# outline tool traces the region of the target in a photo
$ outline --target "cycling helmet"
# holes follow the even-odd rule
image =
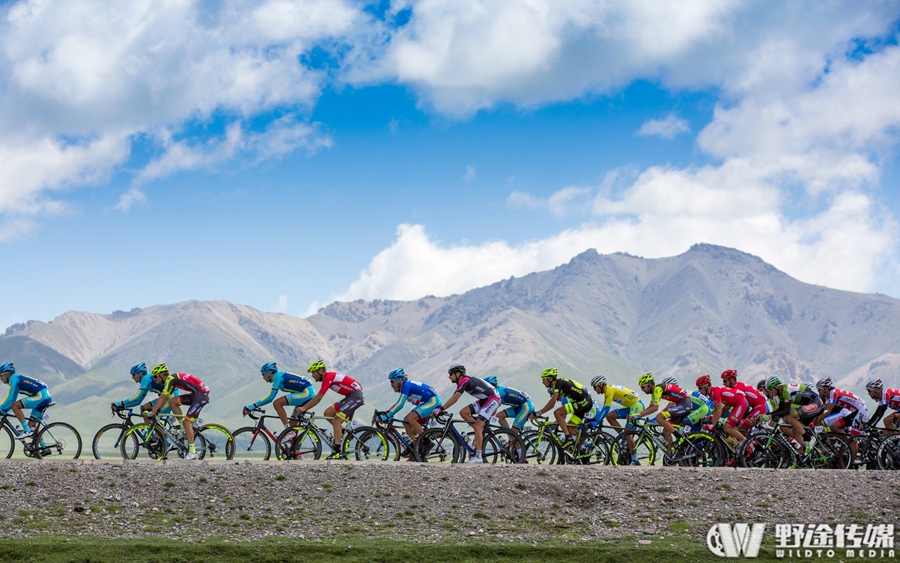
[[[13,363],[12,362],[8,362],[1,365],[0,366],[0,374],[6,373],[10,373],[15,374],[16,371]]]
[[[638,382],[640,386],[643,386],[654,382],[654,376],[649,372],[644,374],[639,378]]]
[[[723,380],[732,379],[736,379],[737,377],[737,371],[732,369],[729,369],[722,372],[721,377]]]
[[[764,380],[760,380],[757,385],[757,390],[765,390],[766,388],[766,379],[762,379]]]
[[[601,384],[606,384],[607,380],[606,376],[601,374],[594,377],[591,381],[591,386],[594,387]]]
[[[464,376],[466,373],[466,369],[464,365],[460,364],[453,364],[448,370],[448,375],[452,374],[455,372],[459,372],[463,374]]]
[[[779,386],[783,385],[782,379],[778,376],[771,376],[766,380],[765,385],[766,389],[772,389]]]
[[[711,379],[709,375],[701,375],[696,381],[696,386],[699,388],[706,385],[711,385]]]
[[[558,375],[558,368],[545,368],[541,373],[541,379],[548,378],[556,378]]]
[[[498,386],[498,380],[496,376],[497,375],[490,375],[486,377],[485,376],[484,380],[491,385],[495,387]]]
[[[276,362],[267,362],[261,366],[260,371],[263,374],[270,371],[277,372],[278,370]]]
[[[871,379],[866,385],[866,390],[871,391],[877,389],[883,389],[883,383],[881,379],[877,379],[873,381]]]
[[[152,370],[152,375],[154,376],[165,373],[168,373],[169,369],[165,363],[161,363],[154,366]]]
[[[326,366],[323,360],[316,360],[309,366],[308,373],[311,373],[316,371],[320,369],[326,369]]]
[[[678,381],[673,377],[665,377],[660,383],[661,385],[665,385],[670,384],[678,386]]]
[[[403,368],[396,368],[389,373],[388,377],[389,381],[398,381],[398,382],[403,380],[407,377],[405,373]]]
[[[831,378],[826,377],[826,378],[821,379],[815,384],[816,388],[833,388],[834,386],[832,381]]]
[[[146,365],[143,361],[132,366],[130,370],[130,375],[144,375],[148,373]]]

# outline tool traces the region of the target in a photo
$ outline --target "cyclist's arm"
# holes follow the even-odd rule
[[[543,408],[538,411],[540,414],[544,414],[553,408],[559,399],[559,392],[555,392],[551,397],[547,404]]]
[[[156,401],[151,410],[151,416],[156,415],[161,409],[165,407],[166,403],[172,398],[164,392],[160,394]]]
[[[877,408],[867,423],[869,427],[875,427],[881,419],[887,409],[887,405],[879,404]]]
[[[270,393],[262,399],[252,404],[247,406],[247,409],[250,410],[258,408],[271,402],[275,397],[278,391],[279,390],[277,386],[273,386],[270,390]]]
[[[402,408],[407,400],[409,394],[401,394],[397,401],[391,408],[386,411],[386,417],[390,418],[394,417]]]
[[[318,394],[302,406],[295,409],[295,413],[302,413],[306,412],[314,407],[320,403],[325,394]]]
[[[662,391],[659,386],[655,386],[651,392],[650,405],[642,411],[636,416],[640,417],[644,417],[656,412],[659,410],[659,406],[661,399]]]
[[[141,385],[138,390],[136,394],[132,397],[128,399],[121,401],[121,406],[124,408],[131,408],[139,405],[143,401],[147,394],[150,389],[149,386]]]
[[[18,394],[18,384],[12,384],[11,380],[10,383],[8,394],[6,398],[0,407],[0,411],[5,412],[9,410],[17,398]]]
[[[790,414],[792,403],[781,398],[778,408],[769,415],[774,418],[781,418],[785,416]]]
[[[451,397],[442,407],[442,410],[446,411],[454,405],[459,399],[462,395],[462,391],[456,391]]]
[[[722,415],[724,408],[724,403],[716,403],[714,409],[711,419],[711,425],[716,426]]]
[[[836,406],[836,403],[827,403],[824,407],[822,412],[819,416],[814,419],[812,426],[816,426],[821,424],[824,419],[833,411]]]

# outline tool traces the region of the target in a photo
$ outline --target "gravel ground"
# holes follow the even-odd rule
[[[721,520],[778,523],[894,523],[900,507],[900,474],[895,472],[734,470],[726,469],[432,465],[403,463],[297,462],[110,462],[89,460],[70,462],[34,461],[0,461],[0,537],[22,537],[45,533],[83,534],[116,537],[155,536],[186,539],[215,536],[237,541],[275,535],[309,539],[335,539],[366,535],[429,541],[484,537],[504,541],[534,541],[551,537],[586,540],[632,535],[659,536],[688,533],[704,538],[711,524]]]

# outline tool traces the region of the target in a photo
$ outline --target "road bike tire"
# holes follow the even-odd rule
[[[16,440],[12,431],[5,423],[0,430],[0,455],[7,459],[11,458],[15,450]]]
[[[484,432],[482,442],[482,459],[484,464],[496,464],[503,457],[501,444],[489,433]],[[474,457],[474,447],[475,442],[474,431],[470,431],[466,433],[470,447],[473,451],[470,455],[468,448],[461,445],[459,449],[460,453],[457,463],[461,463],[467,461],[470,457]]]
[[[900,434],[889,437],[883,440],[876,453],[876,461],[879,469],[886,470],[896,470],[900,469]]]
[[[205,424],[195,431],[202,434],[206,442],[206,451],[203,459],[210,461],[231,460],[235,454],[235,449],[233,436],[227,428],[218,424]]]
[[[561,456],[559,449],[547,432],[541,439],[539,430],[532,430],[523,432],[522,437],[526,450],[526,463],[535,463],[541,465],[552,465],[557,464],[558,460]]]
[[[290,460],[301,461],[318,460],[322,457],[323,446],[317,433],[309,427],[301,427],[297,426],[284,429],[276,439],[275,446],[275,453],[278,460]]]
[[[41,428],[32,441],[34,457],[38,459],[47,458],[67,460],[78,459],[82,450],[82,440],[77,430],[70,424],[63,422],[53,422]]]
[[[342,450],[348,459],[354,459],[360,461],[388,461],[390,454],[390,449],[388,441],[383,432],[374,427],[360,426],[353,429],[345,430],[342,442]]]
[[[613,439],[610,435],[602,431],[582,434],[575,446],[576,458],[577,463],[583,465],[608,465],[610,462],[610,450]]]
[[[397,435],[394,430],[390,431],[381,430],[387,439],[390,450],[389,456],[389,460],[395,461],[399,461],[405,452],[407,457],[412,460],[413,458],[413,454],[412,449],[408,447],[404,440]]]
[[[771,431],[765,431],[752,434],[739,443],[735,453],[736,463],[739,467],[754,468],[785,469],[794,463],[794,455],[793,448],[785,446],[784,442]]]
[[[153,425],[143,423],[134,426],[126,431],[120,443],[120,453],[125,460],[164,460],[168,452],[168,441],[162,430]]]
[[[820,433],[820,439],[829,451],[831,458],[826,465],[826,468],[835,469],[848,469],[853,466],[855,459],[850,443],[849,438],[844,434],[832,432]]]
[[[695,432],[686,435],[676,448],[675,455],[678,465],[684,467],[716,467],[724,465],[727,457],[725,447],[712,435],[706,432]]]
[[[657,454],[655,445],[649,437],[638,431],[628,429],[620,433],[614,440],[610,453],[610,457],[612,465],[632,465],[632,458],[629,451],[627,440],[628,436],[634,438],[635,448],[634,453],[637,454],[638,464],[642,466],[651,466],[655,464]]]
[[[255,427],[244,427],[235,431],[232,435],[233,449],[234,451],[231,459],[243,461],[266,461],[270,459],[272,448],[271,442],[265,433],[261,430],[257,431]]]
[[[490,431],[500,446],[501,463],[512,464],[516,464],[525,463],[526,460],[524,443],[518,433],[506,428],[492,428]]]
[[[92,452],[95,459],[114,459],[121,458],[120,443],[125,431],[125,425],[121,423],[112,423],[101,428],[94,436],[92,442]]]
[[[451,432],[445,432],[443,428],[431,428],[426,430],[418,436],[414,446],[414,452],[416,461],[424,463],[459,463],[461,447]]]

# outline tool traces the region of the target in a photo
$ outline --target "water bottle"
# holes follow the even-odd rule
[[[354,430],[361,426],[360,425],[357,421],[353,420],[351,420],[349,424],[349,426],[350,430]]]

